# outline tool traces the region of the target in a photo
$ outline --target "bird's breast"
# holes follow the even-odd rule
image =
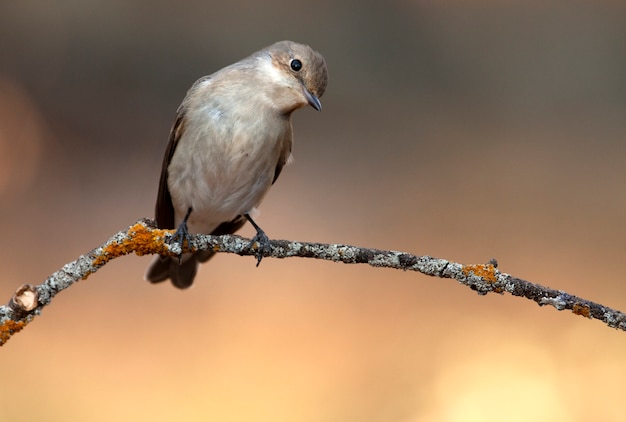
[[[168,170],[168,184],[177,216],[184,215],[189,206],[193,208],[190,227],[194,225],[194,220],[198,220],[196,226],[203,228],[197,231],[209,231],[222,222],[231,220],[237,216],[250,211],[259,204],[272,183],[277,164],[285,150],[285,142],[291,143],[291,124],[287,118],[272,118],[259,113],[229,113],[222,107],[210,107],[197,111],[203,114],[190,116],[190,121],[180,139]]]

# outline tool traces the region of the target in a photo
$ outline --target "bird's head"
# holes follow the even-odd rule
[[[276,83],[282,88],[279,92],[283,98],[279,101],[284,104],[289,112],[308,104],[320,112],[322,107],[319,99],[324,93],[327,85],[328,75],[326,64],[323,56],[306,45],[288,41],[282,41],[265,48],[271,59],[271,70]]]

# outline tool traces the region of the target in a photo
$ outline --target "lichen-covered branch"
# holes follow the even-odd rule
[[[569,310],[577,315],[600,320],[610,327],[626,331],[626,315],[621,312],[569,294],[563,291],[547,288],[498,271],[495,261],[484,264],[474,264],[466,265],[428,256],[417,256],[403,252],[379,250],[336,244],[325,244],[277,240],[272,240],[272,250],[263,256],[278,258],[296,257],[321,259],[350,264],[368,264],[372,266],[414,271],[434,277],[454,279],[483,295],[491,292],[511,294],[533,300],[541,306],[550,305],[559,310]],[[7,305],[0,307],[0,347],[15,333],[21,330],[50,303],[56,294],[93,273],[112,259],[134,252],[139,255],[156,254],[177,256],[181,251],[181,245],[171,241],[174,231],[158,229],[152,220],[142,219],[125,230],[118,233],[101,246],[78,258],[50,276],[41,284],[35,286],[27,284],[19,287]],[[196,235],[190,243],[182,246],[183,253],[209,249],[242,255],[255,255],[257,244],[251,245],[249,240],[236,235],[213,236],[209,235]]]

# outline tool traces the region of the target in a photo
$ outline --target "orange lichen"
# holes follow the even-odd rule
[[[4,344],[12,335],[18,332],[24,328],[28,321],[16,321],[9,319],[3,323],[0,327],[0,346]]]
[[[467,277],[470,273],[470,272],[486,281],[488,283],[496,283],[497,281],[496,270],[493,264],[473,264],[463,266],[462,271]]]
[[[102,266],[111,259],[134,252],[138,255],[157,253],[168,253],[165,247],[162,240],[167,233],[172,233],[168,230],[156,229],[148,228],[141,223],[137,223],[130,227],[127,233],[129,237],[120,243],[112,242],[104,247],[101,254],[96,257],[93,261],[93,265],[97,267]]]
[[[166,230],[154,228],[149,229],[140,223],[138,223],[129,228],[128,234],[131,239],[132,249],[138,255],[150,254],[156,252],[167,252],[166,248],[163,244],[162,238],[163,240],[166,234],[174,233],[170,230]]]
[[[583,316],[589,318],[591,318],[590,306],[586,304],[583,304],[577,303],[573,305],[572,311],[574,314]]]

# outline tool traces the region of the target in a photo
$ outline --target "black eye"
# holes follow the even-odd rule
[[[302,67],[302,63],[301,61],[297,59],[293,59],[292,61],[291,59],[290,65],[291,69],[296,72],[300,71]]]

